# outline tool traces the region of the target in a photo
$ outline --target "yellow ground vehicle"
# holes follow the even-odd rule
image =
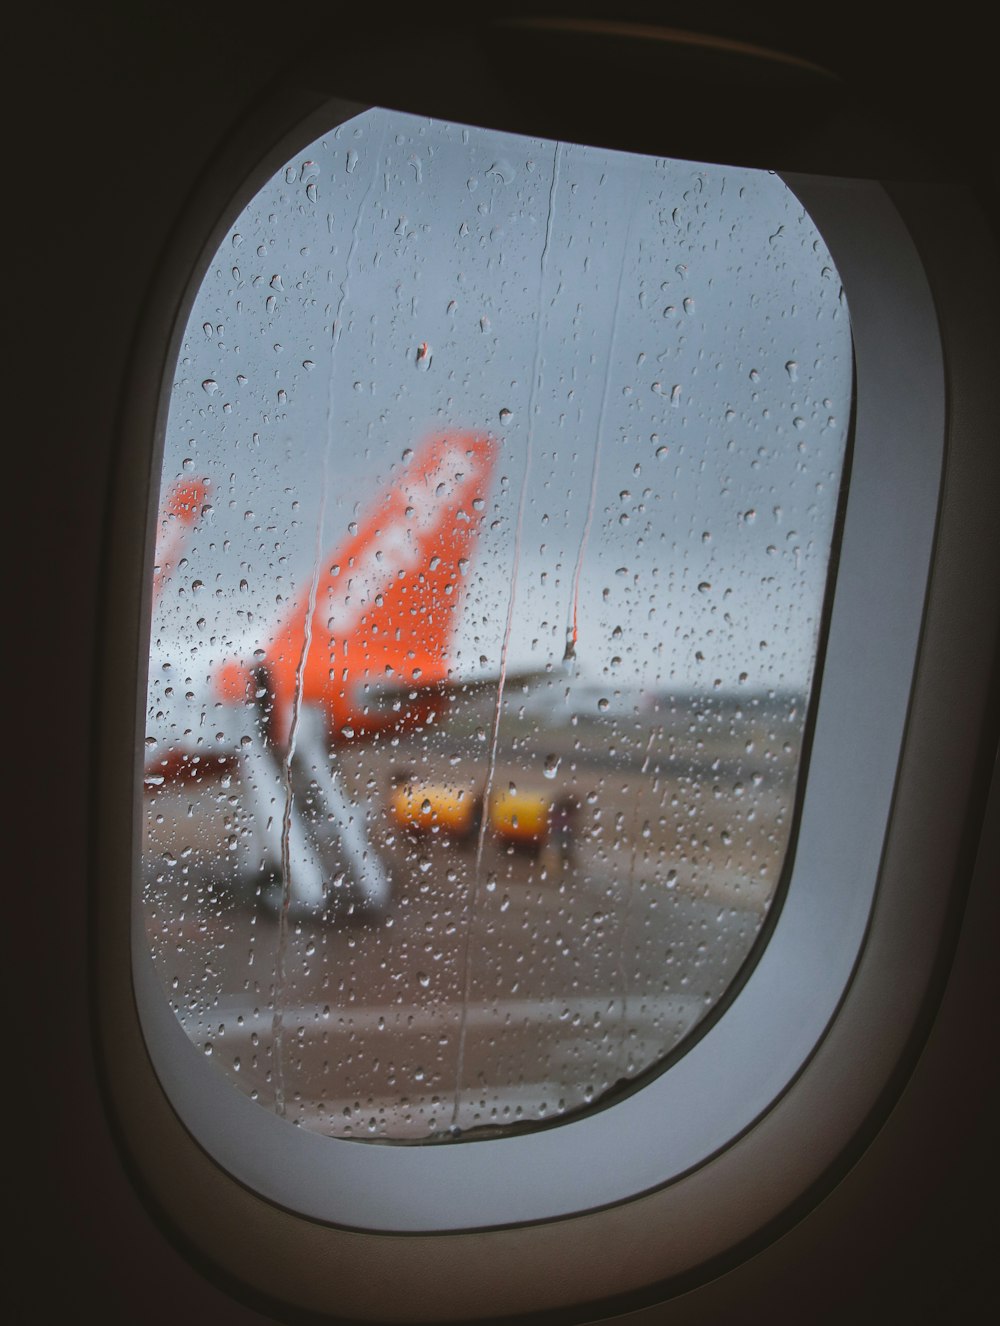
[[[390,795],[390,814],[396,826],[410,833],[435,833],[461,841],[475,838],[482,824],[483,799],[466,788],[444,783],[423,783],[409,772],[395,774]],[[550,841],[567,847],[572,831],[573,806],[566,799],[554,801],[540,792],[504,790],[490,796],[488,827],[500,842],[538,854]]]
[[[472,838],[478,833],[482,818],[482,798],[467,789],[448,784],[426,784],[418,782],[411,774],[399,774],[394,778],[390,799],[391,815],[397,826],[410,832],[437,833],[460,840]]]
[[[572,797],[551,798],[543,793],[509,790],[494,794],[490,799],[489,825],[496,838],[507,845],[538,855],[547,847],[556,853],[555,861],[566,865],[571,861],[576,833],[578,805]]]
[[[491,796],[489,811],[489,826],[500,840],[538,851],[549,837],[552,804],[548,797],[532,792],[502,791]]]

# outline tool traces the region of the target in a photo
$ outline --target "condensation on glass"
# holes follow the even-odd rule
[[[237,1088],[292,1123],[331,1136],[408,1142],[476,1136],[566,1116],[601,1100],[666,1057],[723,995],[748,956],[771,904],[788,845],[852,396],[846,302],[829,253],[801,205],[776,175],[593,150],[373,110],[334,129],[281,169],[237,219],[200,282],[170,388],[152,593],[141,898],[149,945],[168,1000],[190,1039]]]

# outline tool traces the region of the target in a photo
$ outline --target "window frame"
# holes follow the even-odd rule
[[[914,901],[903,875],[916,864],[904,845],[883,842],[898,784],[897,764],[911,706],[909,666],[895,696],[895,741],[882,752],[885,811],[866,846],[875,859],[855,923],[861,935],[820,1034],[768,1102],[719,1146],[655,1191],[595,1212],[594,1202],[530,1219],[546,1222],[492,1231],[487,1239],[453,1232],[371,1236],[296,1215],[230,1178],[200,1145],[179,1145],[187,1131],[147,1055],[131,987],[127,906],[138,840],[144,654],[148,628],[145,589],[160,459],[134,440],[162,435],[166,405],[159,388],[184,325],[184,293],[194,291],[195,254],[212,254],[226,226],[220,220],[206,240],[203,219],[236,212],[217,173],[190,208],[163,267],[138,350],[121,433],[133,441],[122,453],[109,592],[122,606],[122,629],[109,635],[105,659],[97,902],[99,1012],[107,1082],[126,1146],[163,1211],[220,1266],[261,1291],[314,1310],[380,1316],[395,1291],[372,1289],[392,1243],[403,1281],[426,1286],[426,1320],[467,1315],[488,1283],[494,1310],[509,1312],[612,1297],[627,1288],[679,1276],[726,1254],[780,1214],[828,1171],[870,1114],[905,1048],[940,929],[945,902],[926,882]],[[858,186],[896,235],[880,270],[890,297],[879,299],[872,270],[865,351],[858,350],[858,414],[880,357],[911,387],[912,360],[902,359],[892,331],[929,337],[936,312],[917,256],[880,185]],[[916,658],[938,502],[945,433],[944,367],[937,345],[929,411],[934,482],[917,508],[895,501],[892,512],[908,511],[925,543],[909,567],[917,602],[894,657]],[[844,182],[795,178],[789,181],[827,239],[846,282],[857,338],[861,324],[850,272],[859,259],[857,193]],[[225,177],[249,197],[275,164],[330,121],[312,97],[285,97],[281,107],[289,125],[307,109],[306,124],[271,150],[266,168],[259,160],[259,132],[282,119],[271,105],[250,125],[227,155]],[[879,1016],[862,993],[864,969],[889,946],[900,978],[888,1016]],[[574,1284],[552,1284],[539,1295],[539,1275],[518,1278],[511,1269],[525,1262],[542,1268],[573,1244]],[[599,1253],[610,1232],[635,1250],[625,1282]],[[844,1064],[856,1064],[857,1001],[868,1009],[867,1053],[852,1082],[844,1082]],[[915,284],[904,298],[888,273],[896,260],[908,265]],[[219,1238],[219,1222],[241,1220],[244,1246]],[[473,1153],[481,1146],[509,1147],[515,1138],[468,1147],[428,1149],[431,1156]],[[130,844],[112,807],[131,803],[134,828]],[[913,947],[915,971],[908,977],[899,962],[901,936]],[[824,205],[849,231],[839,252]],[[844,639],[849,678],[856,674],[858,640]],[[907,318],[890,329],[876,327],[880,309],[890,318],[903,307]],[[752,1216],[739,1208],[748,1183],[758,1195]],[[420,1154],[419,1149],[353,1148],[360,1153]],[[821,696],[811,784],[825,720]],[[852,557],[856,533],[845,527],[844,553]],[[837,580],[848,574],[864,578],[863,567],[845,568],[843,556]],[[536,1136],[558,1138],[584,1119]],[[133,682],[134,713],[119,702]],[[200,1191],[200,1210],[191,1212],[187,1192]],[[869,916],[881,860],[878,908]],[[898,933],[886,934],[885,916],[896,916]],[[775,1137],[788,1161],[775,1165]],[[242,177],[240,156],[258,166]],[[144,511],[133,495],[148,493]],[[141,971],[134,996],[143,1001]],[[832,685],[829,659],[823,687]],[[156,998],[173,1020],[157,986]]]

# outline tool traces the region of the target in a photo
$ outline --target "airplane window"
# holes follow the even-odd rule
[[[240,1091],[289,1122],[322,1136],[401,1143],[488,1138],[597,1108],[670,1061],[751,962],[789,853],[851,411],[852,335],[838,272],[808,213],[776,174],[559,144],[375,110],[345,122],[289,161],[232,223],[195,296],[170,390],[152,586],[141,887],[147,942],[167,999],[192,1044]]]

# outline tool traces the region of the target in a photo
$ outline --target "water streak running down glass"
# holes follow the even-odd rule
[[[405,1142],[481,1136],[570,1115],[659,1064],[719,1000],[747,958],[774,896],[789,838],[852,399],[850,327],[837,272],[809,216],[777,176],[539,141],[374,110],[333,129],[278,172],[237,219],[201,281],[171,386],[153,586],[141,900],[153,960],[188,1038],[240,1089],[290,1122],[331,1136]]]

